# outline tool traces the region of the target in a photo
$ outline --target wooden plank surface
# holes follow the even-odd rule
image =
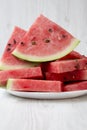
[[[87,96],[84,96],[76,98],[71,99],[57,100],[42,100],[24,99],[13,96],[10,95],[3,90],[1,91],[0,92],[0,129],[3,130],[27,130],[25,129],[34,130],[58,130],[56,129],[63,130],[86,130],[87,128]]]

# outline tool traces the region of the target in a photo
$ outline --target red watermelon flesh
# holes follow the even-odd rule
[[[43,77],[42,72],[40,67],[30,67],[32,68],[28,68],[13,70],[8,70],[0,71],[0,86],[6,86],[7,80],[10,78],[23,78],[26,79],[24,78],[31,79],[29,78],[36,79],[42,79]]]
[[[74,81],[78,81],[87,80],[87,70],[74,70],[76,71],[62,73],[58,74],[59,73],[48,73],[48,72],[45,74],[46,78],[46,80],[56,80],[65,82],[69,81],[67,82]]]
[[[7,70],[12,69],[25,68],[31,66],[33,66],[33,64],[19,59],[19,58],[16,57],[11,54],[12,52],[16,47],[19,43],[26,33],[26,31],[18,27],[15,27],[11,36],[7,43],[6,47],[0,61],[0,70]]]
[[[32,91],[37,92],[35,91],[40,92],[61,92],[62,90],[62,82],[58,81],[52,81],[40,80],[26,79],[9,79],[7,84],[7,88],[11,90],[20,91]]]
[[[77,70],[87,69],[87,58],[83,58],[81,59],[66,60],[63,60],[51,62],[46,63],[48,62],[42,64],[42,69],[44,72],[57,73],[61,73],[68,72],[72,71]]]
[[[68,84],[63,87],[63,91],[65,92],[70,91],[76,91],[83,90],[87,90],[87,81],[83,81],[81,82],[77,82]]]
[[[34,24],[32,25],[27,34],[22,40],[20,43],[12,53],[13,55],[17,56],[17,57],[28,61],[37,62],[41,62],[50,61],[61,58],[69,53],[78,45],[79,41],[79,40],[74,37],[64,29],[44,16],[42,15],[40,15],[36,20]]]
[[[80,54],[81,53],[75,52],[77,51],[73,51],[71,52],[67,55],[59,59],[60,60],[68,60],[71,59],[69,60],[74,59],[78,59],[85,58],[85,56]]]

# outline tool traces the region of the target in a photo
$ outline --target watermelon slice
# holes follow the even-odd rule
[[[67,55],[59,59],[60,60],[67,60],[76,59],[87,58],[83,55],[82,55],[79,53],[75,51],[70,52],[68,55]],[[56,61],[58,61],[57,59]]]
[[[29,78],[36,79],[42,79],[43,77],[42,72],[40,67],[30,67],[32,68],[28,68],[24,69],[26,68],[22,69],[12,70],[8,70],[0,71],[0,86],[6,86],[7,80],[10,78],[17,78],[15,79],[20,78],[26,78],[31,79]]]
[[[63,91],[74,91],[83,90],[87,90],[87,81],[81,81],[83,82],[78,82],[65,85],[63,89]]]
[[[29,61],[36,62],[41,62],[50,61],[61,58],[69,53],[78,45],[79,41],[79,40],[74,37],[69,33],[61,27],[44,16],[42,15],[40,15],[36,20],[34,24],[33,24],[28,32],[25,36],[20,43],[12,53],[14,55],[19,58]]]
[[[63,60],[51,62],[46,63],[48,62],[42,64],[41,67],[42,65],[42,69],[44,72],[57,73],[62,73],[76,70],[87,69],[87,58],[83,58],[81,59],[77,59],[73,60],[75,59],[71,60]]]
[[[26,33],[26,31],[18,27],[15,27],[11,36],[8,42],[7,43],[6,47],[0,61],[0,70],[7,70],[11,69],[9,70],[14,69],[25,68],[28,67],[36,65],[33,63],[33,64],[30,62],[24,61],[19,59],[11,54],[12,52],[24,36]]]
[[[68,82],[73,81],[78,81],[87,80],[87,70],[76,70],[71,72],[59,73],[60,74],[56,73],[48,73],[48,72],[45,74],[46,78],[46,80],[56,80],[65,82],[68,81]]]
[[[9,79],[7,85],[7,89],[18,91],[32,91],[37,92],[35,91],[42,92],[61,92],[62,90],[62,82],[58,81],[53,81],[39,80],[25,79]]]

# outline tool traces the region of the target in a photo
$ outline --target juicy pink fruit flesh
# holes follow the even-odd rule
[[[83,58],[81,59],[66,60],[63,60],[51,62],[46,63],[48,62],[42,64],[42,69],[44,72],[57,73],[61,73],[68,72],[72,71],[77,70],[87,69],[87,58]]]
[[[82,90],[87,90],[87,81],[83,81],[81,82],[71,83],[66,85],[63,87],[63,91],[76,91],[79,90],[77,91]]]
[[[27,91],[42,92],[61,92],[62,90],[62,82],[58,81],[52,81],[40,80],[26,79],[9,79],[7,84],[7,88],[11,90],[20,91]]]
[[[67,60],[76,59],[80,59],[85,57],[86,56],[82,55],[79,53],[75,51],[70,52],[68,55],[67,55],[59,59],[60,60]],[[56,61],[57,61],[57,60],[56,59]]]
[[[46,72],[45,77],[46,75],[46,80],[56,80],[57,82],[57,80],[65,82],[68,81],[78,81],[87,80],[87,70],[76,70],[74,71],[62,73],[57,74],[59,73],[52,73]]]
[[[32,67],[30,68],[22,69],[12,70],[8,70],[0,71],[0,86],[6,86],[7,80],[10,78],[24,78],[31,79],[29,78],[36,79],[42,79],[43,77],[42,72],[40,67]]]
[[[14,55],[25,60],[37,62],[41,62],[48,61],[60,58],[62,55],[62,57],[67,54],[71,51],[72,51],[79,42],[80,41],[75,38],[69,33],[61,27],[44,16],[42,15],[40,15],[36,20],[34,24],[32,25],[27,34],[22,40],[22,45],[21,42],[13,52]],[[63,52],[65,53],[61,55],[61,52]],[[68,47],[73,46],[71,49]],[[75,46],[74,45],[75,42]],[[67,49],[67,51],[65,50]],[[66,54],[65,52],[66,51]],[[50,59],[51,58],[53,59]]]
[[[26,33],[26,31],[18,27],[15,27],[13,31],[9,40],[8,41],[2,56],[0,62],[0,70],[6,70],[13,69],[24,68],[28,67],[32,65],[33,64],[22,60],[21,60],[18,58],[12,55],[13,50],[14,50],[19,43]]]

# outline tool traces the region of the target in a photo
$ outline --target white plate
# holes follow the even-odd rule
[[[20,97],[27,98],[40,99],[61,99],[68,98],[72,98],[80,96],[87,94],[87,90],[78,91],[66,92],[54,93],[40,92],[19,92],[15,91],[7,90],[7,92],[13,95]]]

